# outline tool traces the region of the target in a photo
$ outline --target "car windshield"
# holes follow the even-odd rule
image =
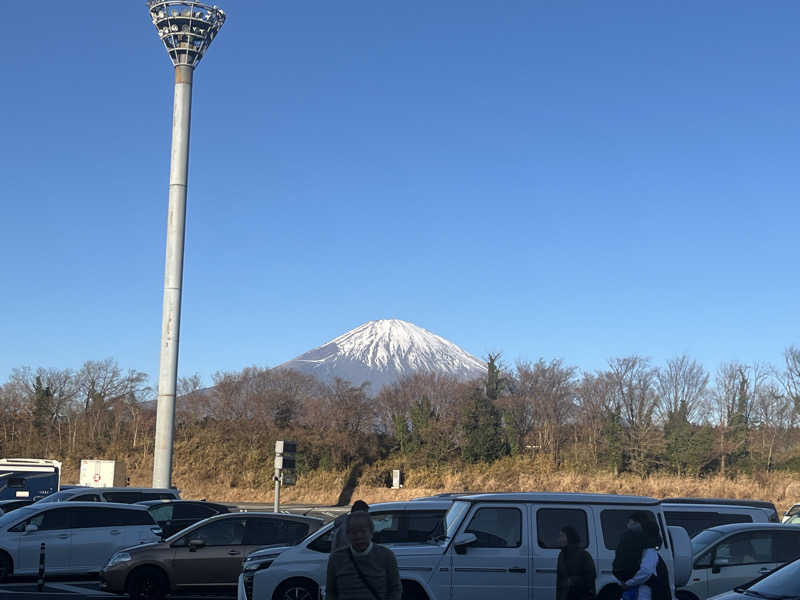
[[[455,501],[448,511],[445,516],[445,536],[448,540],[453,537],[466,512],[467,512],[471,503],[464,501]]]
[[[746,591],[768,598],[781,599],[796,598],[800,597],[800,560],[797,560],[777,570],[768,576],[748,587]]]
[[[696,556],[717,540],[724,535],[716,531],[707,530],[701,532],[692,538],[691,541],[693,555]]]
[[[41,499],[36,502],[38,504],[51,503],[64,501],[76,494],[79,490],[62,490],[62,491],[51,494]]]

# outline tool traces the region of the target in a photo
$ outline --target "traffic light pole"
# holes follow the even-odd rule
[[[274,477],[275,482],[274,501],[274,512],[277,513],[279,512],[280,504],[280,495],[281,481],[280,483],[281,470],[276,467]]]

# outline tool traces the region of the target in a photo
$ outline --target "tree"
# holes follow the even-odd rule
[[[640,475],[646,475],[650,466],[650,454],[657,442],[654,416],[657,404],[657,396],[655,390],[656,371],[650,367],[647,359],[634,355],[629,357],[613,359],[609,362],[608,376],[616,399],[626,444],[626,452],[629,458],[631,470]]]
[[[491,462],[507,453],[502,433],[500,413],[487,395],[475,390],[469,400],[462,417],[461,429],[463,433],[462,456],[466,462],[475,463],[482,461]]]

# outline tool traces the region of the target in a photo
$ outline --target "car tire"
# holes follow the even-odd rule
[[[156,568],[152,567],[142,567],[133,572],[129,578],[126,588],[131,600],[162,600],[166,595],[168,591],[168,582],[166,577],[163,572]]]
[[[0,582],[4,581],[12,574],[13,570],[13,564],[11,559],[9,555],[4,552],[0,552]]]
[[[310,582],[302,581],[288,581],[280,586],[275,596],[275,600],[317,600],[318,596],[317,586]]]

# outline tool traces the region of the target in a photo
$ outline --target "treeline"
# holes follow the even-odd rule
[[[493,461],[505,455],[532,455],[548,461],[554,469],[601,469],[645,475],[658,470],[697,477],[715,471],[726,475],[800,467],[800,348],[789,347],[780,366],[729,362],[712,372],[684,355],[657,366],[640,356],[611,359],[604,370],[586,374],[560,360],[502,366],[499,355],[489,355],[487,377],[464,383],[437,374],[408,377],[372,396],[368,387],[337,381],[327,386],[301,373],[250,367],[239,372],[215,374],[211,387],[203,388],[199,377],[181,378],[176,414],[176,459],[188,463],[192,477],[212,479],[222,464],[237,464],[236,472],[259,473],[249,484],[268,484],[275,439],[296,439],[300,445],[299,470],[340,469],[390,456],[406,465]],[[16,368],[0,389],[0,456],[43,457],[77,461],[81,458],[125,458],[131,469],[151,463],[155,422],[155,393],[143,372],[121,369],[114,359],[87,362],[78,370]]]

